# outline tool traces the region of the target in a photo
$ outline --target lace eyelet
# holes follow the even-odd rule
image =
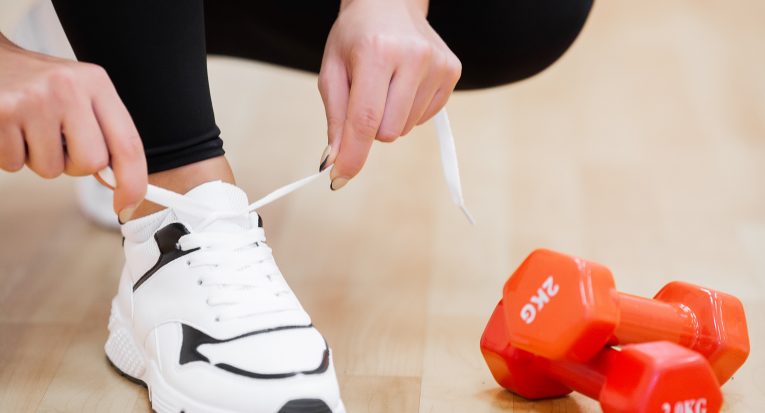
[[[216,322],[220,322],[220,316],[216,316],[214,320]]]
[[[190,260],[186,260],[186,265],[190,267],[191,266],[191,262]]]
[[[199,286],[203,285],[203,282],[200,278],[197,282],[197,283]]]

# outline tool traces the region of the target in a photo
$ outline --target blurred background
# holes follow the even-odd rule
[[[534,248],[547,247],[609,265],[621,290],[650,297],[667,281],[679,279],[736,294],[747,308],[752,346],[750,360],[724,388],[727,412],[749,412],[765,410],[765,321],[765,2],[755,0],[596,2],[585,28],[571,49],[546,72],[517,84],[486,91],[456,93],[448,106],[456,138],[465,198],[478,223],[471,227],[451,203],[441,175],[434,129],[429,123],[392,145],[377,144],[363,173],[340,192],[330,193],[327,182],[317,183],[263,209],[269,239],[285,275],[334,349],[341,389],[350,412],[597,412],[596,404],[579,396],[530,403],[498,388],[480,356],[477,343],[507,277]],[[73,179],[42,180],[27,171],[15,174],[0,173],[0,411],[150,411],[144,390],[111,372],[102,354],[108,310],[122,264],[119,234],[90,224],[80,212]],[[211,57],[209,65],[217,121],[240,184],[253,200],[279,186],[313,172],[326,143],[324,115],[314,76],[253,62]],[[0,32],[46,51],[64,51],[50,7],[30,0],[0,0]]]

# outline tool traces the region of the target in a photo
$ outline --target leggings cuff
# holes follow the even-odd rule
[[[198,162],[208,159],[224,155],[223,142],[219,136],[219,131],[216,126],[215,130],[200,139],[188,140],[182,145],[176,145],[150,148],[146,150],[146,155],[148,170],[149,173],[154,173],[176,168]]]

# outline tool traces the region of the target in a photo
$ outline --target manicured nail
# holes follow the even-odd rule
[[[129,221],[135,211],[137,207],[137,205],[132,205],[122,209],[118,214],[118,219],[120,223],[120,224],[124,224]]]
[[[327,162],[331,151],[331,146],[327,145],[322,154],[320,162],[319,169],[320,172],[324,170],[327,166]]]
[[[340,189],[346,185],[347,184],[349,180],[347,178],[343,177],[335,177],[331,182],[330,186],[331,190],[335,191]]]

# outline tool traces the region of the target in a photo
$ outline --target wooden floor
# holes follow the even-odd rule
[[[477,350],[480,334],[507,276],[533,248],[547,247],[593,259],[612,267],[621,290],[650,296],[669,280],[681,279],[737,294],[747,308],[753,350],[749,361],[724,388],[727,412],[765,412],[765,202],[765,2],[759,0],[714,2],[652,0],[645,2],[598,2],[582,36],[564,58],[540,76],[510,87],[456,95],[449,106],[460,158],[466,200],[478,222],[471,228],[450,201],[441,174],[433,128],[428,124],[395,145],[377,145],[363,174],[338,193],[330,193],[327,182],[314,185],[263,209],[267,231],[284,273],[334,349],[342,394],[350,412],[597,412],[597,404],[578,396],[533,403],[513,396],[497,387]],[[122,263],[119,235],[92,226],[79,215],[71,179],[44,181],[25,173],[0,176],[0,412],[149,412],[146,391],[120,377],[109,368],[102,353],[108,309]],[[241,184],[253,199],[280,185],[313,172],[325,145],[323,111],[312,76],[237,61],[213,59],[210,65],[217,115],[229,155]]]

